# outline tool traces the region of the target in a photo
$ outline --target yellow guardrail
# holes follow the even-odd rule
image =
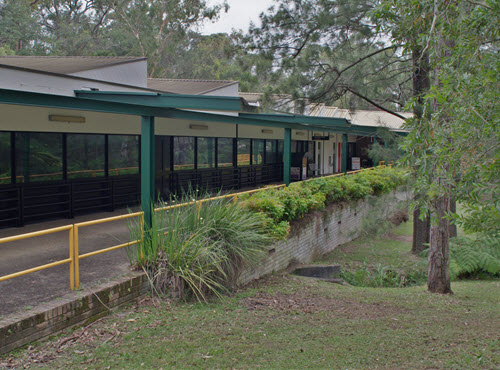
[[[70,290],[79,289],[80,281],[79,260],[130,246],[138,243],[141,240],[136,240],[87,253],[79,254],[79,230],[84,227],[138,217],[140,217],[141,225],[144,225],[144,212],[137,212],[129,214],[88,221],[73,224],[9,237],[0,238],[0,244],[10,242],[41,236],[63,231],[68,231],[69,235],[69,258],[14,273],[8,275],[0,276],[0,282],[13,278],[68,263],[70,264]],[[270,189],[286,188],[285,183],[280,185],[270,186],[238,193],[224,195],[195,201],[197,207],[201,207],[202,203],[225,198],[232,198],[235,203],[240,196],[247,194],[251,194]],[[155,212],[163,211],[176,208],[183,207],[193,204],[193,202],[188,202],[154,209]],[[375,167],[348,172],[348,175],[375,169]],[[343,173],[338,173],[320,178],[327,178],[347,175]],[[312,178],[304,181],[310,181],[318,178]],[[386,165],[380,165],[383,169]],[[389,168],[393,165],[389,163]]]
[[[13,278],[25,275],[34,272],[58,266],[66,263],[70,263],[70,287],[72,291],[75,287],[74,260],[74,225],[63,226],[34,232],[8,237],[0,238],[0,244],[10,242],[26,239],[38,236],[46,235],[63,231],[69,231],[69,258],[57,261],[21,271],[7,275],[0,276],[0,282]]]

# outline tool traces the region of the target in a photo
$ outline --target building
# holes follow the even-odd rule
[[[147,60],[143,58],[119,57],[13,57],[0,57],[0,227],[18,225],[50,218],[65,217],[70,218],[83,213],[112,210],[141,202],[146,212],[154,198],[180,192],[191,186],[212,189],[237,189],[302,178],[318,173],[317,166],[323,174],[348,169],[342,159],[336,167],[324,167],[325,154],[321,151],[325,136],[333,135],[345,154],[348,134],[375,134],[375,128],[352,125],[346,118],[279,114],[259,114],[256,107],[239,97],[237,81],[202,81],[147,78]]]

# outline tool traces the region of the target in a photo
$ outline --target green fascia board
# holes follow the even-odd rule
[[[0,103],[8,104],[32,106],[78,110],[91,111],[105,113],[111,113],[132,115],[145,116],[152,115],[150,116],[164,115],[166,110],[157,108],[146,107],[128,104],[93,100],[66,96],[4,89],[0,89]]]
[[[237,97],[215,96],[193,95],[172,94],[135,92],[121,92],[99,91],[75,90],[76,97],[99,101],[105,101],[109,102],[122,103],[160,108],[169,108],[190,109],[220,111],[226,111],[239,112],[244,110],[244,104],[241,98]]]
[[[48,94],[5,89],[0,89],[0,104],[9,104],[89,111],[142,116],[150,116],[209,122],[217,122],[233,124],[244,124],[258,126],[285,128],[290,128],[298,130],[323,131],[327,132],[344,133],[355,135],[376,136],[377,127],[363,126],[333,127],[329,125],[294,123],[287,119],[286,115],[265,115],[241,113],[237,116],[190,111],[171,108],[163,108],[116,102]],[[148,95],[151,93],[139,93],[139,95]]]
[[[343,118],[318,117],[314,116],[298,115],[274,114],[260,114],[244,113],[240,113],[240,117],[250,118],[258,120],[274,121],[278,121],[288,123],[301,124],[305,126],[311,126],[314,130],[314,126],[335,127],[350,127],[350,123],[347,119]]]

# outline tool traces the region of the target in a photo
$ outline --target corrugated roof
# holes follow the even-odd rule
[[[104,57],[74,56],[0,56],[0,65],[8,66],[53,73],[64,74],[69,74],[89,70],[115,65],[148,59],[141,57]]]
[[[181,79],[170,79],[148,78],[148,88],[161,91],[179,94],[198,95],[238,83],[238,81],[212,80]]]
[[[384,111],[358,110],[352,112],[347,109],[342,109],[337,107],[329,106],[322,104],[315,104],[310,106],[310,115],[335,118],[345,118],[350,120],[353,124],[363,126],[371,126],[386,127],[390,129],[401,130],[404,123],[404,120]],[[412,113],[399,112],[397,113],[407,118],[413,117]]]
[[[351,119],[352,123],[357,125],[364,126],[371,126],[386,127],[390,129],[401,130],[403,125],[405,121],[404,120],[389,113],[382,111],[358,110],[351,114]],[[401,115],[407,118],[413,117],[412,113],[397,112]]]

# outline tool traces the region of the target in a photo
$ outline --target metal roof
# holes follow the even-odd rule
[[[352,111],[332,106],[327,106],[323,104],[315,104],[310,106],[310,115],[318,117],[336,117],[349,119],[355,126],[376,127],[385,127],[394,130],[403,130],[404,120],[394,115],[384,111],[378,110],[358,110]],[[408,118],[412,118],[414,113],[403,112],[398,112],[398,114]]]
[[[220,80],[207,80],[185,79],[174,79],[152,78],[148,78],[147,84],[148,88],[156,90],[178,94],[182,94],[197,95],[207,93],[218,89],[236,84],[238,84],[238,81]]]
[[[38,71],[62,74],[68,74],[95,69],[138,61],[147,60],[147,58],[141,57],[104,57],[74,56],[0,56],[0,65],[21,68]]]

